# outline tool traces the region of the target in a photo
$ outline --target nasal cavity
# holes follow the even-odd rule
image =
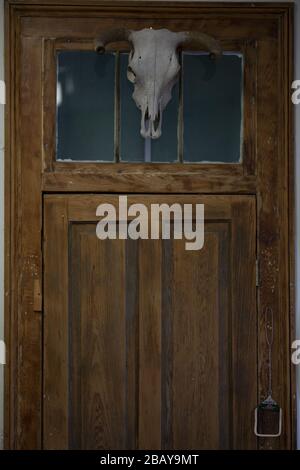
[[[159,110],[153,122],[154,131],[156,132],[160,125],[161,118],[161,114],[160,110]]]
[[[144,121],[144,125],[146,132],[149,130],[150,121],[149,110],[148,112],[148,108],[147,106],[145,113]]]

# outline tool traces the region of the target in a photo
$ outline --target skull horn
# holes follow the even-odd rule
[[[99,53],[104,53],[105,51],[105,47],[109,44],[114,42],[129,41],[129,39],[130,31],[126,29],[122,28],[118,29],[115,29],[110,31],[106,31],[101,34],[95,41],[95,50]]]
[[[191,43],[192,43],[199,46],[204,46],[205,48],[206,49],[210,51],[212,55],[216,56],[220,56],[222,54],[222,50],[220,45],[218,41],[212,37],[204,33],[195,31],[191,31],[193,32],[186,32],[186,37],[182,44]]]

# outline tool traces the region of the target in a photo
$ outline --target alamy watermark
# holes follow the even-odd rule
[[[5,344],[3,340],[0,340],[0,365],[4,365],[6,363],[5,358]]]
[[[6,96],[5,87],[5,82],[2,80],[0,80],[0,104],[5,105],[6,101],[5,96]]]
[[[294,365],[300,365],[300,340],[294,340],[292,344],[292,349],[293,351],[291,356],[291,360]],[[291,87],[294,91],[291,98],[294,105],[299,105],[300,103],[300,80],[294,80]]]
[[[293,364],[296,365],[300,365],[300,340],[294,340],[292,344],[292,348],[294,351],[291,358]]]
[[[291,98],[294,105],[296,105],[300,104],[300,80],[295,80],[292,84],[292,89],[295,90],[292,95],[292,98]]]
[[[174,238],[175,240],[186,239],[185,250],[201,250],[204,244],[204,204],[184,204],[174,203],[171,205],[165,203],[159,204],[154,203],[150,205],[150,209],[145,204],[139,203],[132,204],[128,206],[127,196],[119,196],[119,200],[118,207],[110,203],[103,203],[98,206],[95,214],[101,218],[97,225],[96,230],[97,237],[102,240],[109,239],[130,239],[134,240],[141,239],[167,239]]]

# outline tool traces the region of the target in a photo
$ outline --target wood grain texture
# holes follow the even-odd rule
[[[65,173],[48,173],[43,175],[42,180],[43,190],[48,193],[64,192],[65,193],[73,192],[75,189],[79,192],[97,192],[126,193],[136,192],[137,193],[171,193],[169,192],[188,194],[188,193],[243,194],[250,194],[255,192],[256,184],[253,177],[229,176],[224,176],[223,170],[217,170],[216,174],[207,179],[207,171],[201,168],[196,172],[190,172],[186,174],[178,172],[173,174],[163,167],[162,172],[155,172],[151,169],[147,171],[120,171],[103,172],[99,174]],[[209,173],[214,170],[208,168]]]
[[[126,256],[125,264],[126,277],[125,296],[126,326],[126,356],[127,378],[126,401],[126,415],[125,420],[126,424],[125,437],[125,447],[128,449],[134,449],[138,448],[138,435],[137,430],[139,426],[139,362],[138,358],[139,340],[139,324],[140,320],[139,309],[139,285],[138,281],[139,269],[139,241],[126,240],[125,258]]]
[[[126,336],[125,308],[124,301],[124,242],[114,243],[110,241],[100,243],[95,235],[95,224],[78,225],[74,224],[59,234],[62,241],[59,246],[65,251],[61,261],[63,268],[59,270],[62,277],[68,277],[68,286],[59,275],[56,284],[51,276],[54,272],[51,262],[51,249],[57,241],[56,234],[48,231],[45,248],[45,280],[47,288],[45,298],[45,333],[44,446],[48,449],[63,448],[84,449],[123,449],[126,444],[125,427],[125,406],[131,407],[132,396],[128,396],[125,404],[127,384],[125,377],[125,369],[131,376],[130,362],[126,356],[125,341],[130,343],[131,338]],[[55,217],[51,212],[51,203],[46,202],[45,222],[52,224]],[[57,289],[68,301],[65,312],[63,316]],[[112,287],[120,294],[112,296]],[[55,358],[60,358],[59,365]],[[55,373],[56,380],[52,381]]]
[[[96,236],[96,224],[91,215],[100,202],[118,204],[117,196],[93,195],[49,196],[45,196],[45,293],[44,438],[44,448],[107,449],[182,449],[257,448],[250,420],[257,396],[256,337],[257,320],[255,276],[255,198],[250,196],[169,196],[169,202],[206,204],[205,248],[199,251],[185,251],[185,240],[143,240],[137,241],[113,240],[99,241]],[[166,201],[164,196],[131,196],[130,202],[150,204]],[[52,254],[55,247],[60,261],[59,266]]]
[[[69,402],[68,389],[68,378],[67,369],[69,360],[68,349],[68,326],[69,322],[68,311],[68,287],[69,283],[68,272],[68,241],[66,235],[68,228],[67,201],[60,200],[57,204],[49,204],[45,206],[45,221],[44,230],[46,234],[44,244],[44,254],[47,265],[44,271],[44,292],[53,294],[45,296],[44,325],[44,367],[49,373],[44,375],[43,394],[43,416],[44,438],[43,447],[47,449],[67,449],[69,440],[68,411]],[[59,259],[60,270],[56,270]]]
[[[279,65],[283,57],[282,46],[266,40],[260,43],[258,59],[263,65],[260,67],[258,81],[259,86],[258,93],[262,98],[258,108],[258,118],[261,123],[261,133],[258,137],[258,195],[258,255],[260,262],[260,271],[261,283],[259,291],[259,323],[258,336],[259,358],[259,400],[267,396],[267,385],[268,349],[265,336],[265,311],[267,307],[272,308],[274,313],[274,346],[272,374],[273,378],[273,396],[280,403],[284,403],[283,416],[284,428],[280,439],[260,439],[260,448],[267,449],[289,448],[292,442],[291,437],[291,430],[290,361],[289,312],[288,231],[289,227],[287,210],[288,204],[288,160],[285,156],[284,146],[288,138],[286,134],[287,125],[283,101],[278,105],[277,98],[288,85],[287,78],[284,71],[277,73]],[[268,87],[262,83],[269,83]],[[268,136],[267,139],[261,136]]]
[[[214,10],[214,7],[222,8],[226,10],[234,9],[238,11],[243,10],[249,10],[253,11],[253,6],[262,11],[280,11],[291,5],[290,2],[279,2],[275,5],[268,2],[255,2],[251,3],[239,2],[230,2],[217,2],[213,5],[209,2],[201,2],[201,8],[209,10]],[[142,7],[149,8],[153,8],[156,6],[160,7],[164,6],[168,8],[170,5],[168,1],[158,0],[150,2],[143,0],[86,0],[85,4],[88,5],[105,6],[110,7],[123,5],[127,6],[130,5],[135,7],[137,3]],[[36,5],[34,4],[43,5],[80,5],[82,4],[81,0],[7,0],[6,3],[13,5]],[[198,2],[194,1],[187,1],[185,2],[177,2],[178,8],[191,7],[198,7]]]
[[[124,427],[126,375],[126,333],[124,298],[124,241],[113,242],[109,240],[99,243],[95,233],[95,228],[94,224],[89,227],[88,234],[81,235],[81,266],[78,274],[81,278],[80,284],[74,280],[73,291],[79,284],[80,288],[79,312],[80,320],[80,325],[74,325],[73,329],[80,328],[80,336],[81,354],[76,357],[79,370],[77,379],[80,383],[81,399],[81,406],[77,413],[70,417],[72,424],[69,426],[76,426],[77,417],[80,412],[82,419],[81,436],[82,444],[74,448],[91,449],[125,449],[125,431]],[[70,344],[74,343],[70,337]]]
[[[173,294],[174,298],[173,339],[174,344],[173,363],[173,445],[175,449],[198,449],[200,444],[203,449],[219,449],[219,415],[220,397],[218,340],[219,334],[219,317],[221,307],[218,303],[218,296],[223,294],[218,289],[219,268],[218,251],[218,241],[216,235],[208,233],[205,239],[205,248],[198,252],[185,252],[184,242],[174,241],[174,286]],[[222,309],[222,315],[228,318],[228,312],[225,305]],[[228,389],[222,399],[225,403],[228,398]],[[228,374],[232,372],[227,369]],[[228,368],[228,364],[223,366]]]
[[[139,413],[138,446],[141,449],[145,449],[154,450],[161,447],[161,357],[162,353],[161,334],[161,318],[163,314],[161,307],[162,286],[161,281],[161,244],[160,240],[143,240],[140,242],[139,265],[139,281],[140,285],[139,302],[139,349],[138,353],[139,357]]]
[[[14,421],[14,438],[13,445],[20,448],[41,446],[41,433],[39,429],[41,425],[41,386],[42,350],[41,333],[42,319],[41,314],[34,311],[34,282],[42,279],[41,246],[41,216],[42,208],[41,204],[40,181],[36,176],[41,172],[40,149],[39,144],[41,137],[39,104],[41,97],[40,77],[41,71],[39,39],[33,38],[28,38],[16,47],[20,58],[17,75],[18,99],[16,106],[16,140],[13,183],[14,198],[13,203],[14,224],[15,230],[13,234],[14,255],[11,259],[14,291],[14,303],[10,305],[16,319],[15,332],[12,346],[15,350],[16,364],[14,371],[16,417]],[[36,100],[32,101],[33,89]]]
[[[233,264],[235,259],[240,261],[238,267],[232,269],[232,286],[240,285],[246,292],[235,296],[232,292],[232,310],[233,314],[232,321],[236,328],[232,343],[233,359],[232,369],[233,405],[233,415],[234,437],[233,448],[238,449],[253,449],[256,445],[256,438],[253,432],[253,416],[247,416],[242,412],[246,402],[252,412],[256,406],[257,394],[257,343],[252,341],[253,336],[257,336],[257,308],[252,296],[256,289],[255,270],[255,263],[245,260],[255,260],[256,254],[256,238],[251,234],[256,234],[256,210],[254,198],[247,201],[234,204],[232,217],[236,222],[232,229],[231,259]],[[246,211],[248,222],[246,226],[244,219]]]
[[[42,322],[39,313],[33,311],[34,280],[41,277],[41,263],[42,191],[74,192],[75,186],[77,191],[108,192],[146,192],[151,186],[152,170],[143,167],[142,172],[134,174],[124,168],[116,175],[110,168],[102,174],[87,172],[82,167],[74,168],[53,167],[53,172],[42,173],[44,139],[43,134],[42,93],[44,58],[43,40],[49,38],[67,38],[92,40],[101,22],[103,29],[121,23],[134,25],[143,20],[148,26],[170,26],[175,29],[194,26],[205,27],[209,33],[225,41],[241,38],[254,40],[257,68],[257,84],[256,123],[248,133],[252,135],[256,127],[257,135],[251,144],[253,150],[257,147],[256,163],[247,167],[247,175],[232,168],[224,175],[224,169],[202,167],[195,176],[193,168],[186,175],[174,174],[174,169],[164,168],[164,175],[157,174],[153,192],[165,194],[171,192],[182,193],[257,194],[257,226],[261,284],[258,293],[259,330],[258,335],[259,393],[257,399],[264,397],[266,390],[266,347],[263,334],[263,312],[266,305],[272,304],[276,315],[274,393],[284,410],[284,431],[281,440],[259,441],[260,448],[290,448],[295,446],[295,383],[290,364],[290,343],[293,338],[294,308],[294,251],[292,247],[294,219],[293,208],[293,184],[292,109],[289,89],[292,78],[292,18],[293,6],[289,4],[219,4],[173,3],[115,2],[87,1],[84,6],[76,1],[25,1],[6,2],[6,81],[8,89],[8,102],[6,116],[6,145],[5,166],[6,194],[5,213],[6,227],[5,336],[8,347],[8,363],[6,370],[5,444],[7,448],[41,448],[41,405]],[[171,438],[172,424],[164,441],[165,447]],[[69,210],[76,213],[76,208],[70,204]],[[132,440],[128,438],[127,446],[132,446]],[[129,356],[134,357],[131,344]],[[159,173],[163,169],[157,167],[154,172]],[[137,425],[131,420],[130,429]],[[167,407],[162,407],[163,412],[168,414]],[[135,372],[129,382],[134,383]],[[222,446],[229,442],[227,436]]]

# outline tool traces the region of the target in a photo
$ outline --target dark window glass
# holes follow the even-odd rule
[[[172,163],[178,160],[191,163],[209,162],[236,163],[241,162],[243,83],[243,57],[237,53],[225,53],[218,61],[212,60],[207,53],[184,52],[182,58],[181,85],[179,81],[172,90],[172,98],[163,113],[162,136],[156,140],[144,139],[140,134],[141,114],[132,97],[134,87],[127,78],[128,53],[119,54],[109,53],[99,55],[92,51],[64,51],[57,54],[57,161],[83,161],[114,162],[116,157],[122,162],[153,162]],[[179,112],[182,119],[179,128]],[[182,106],[178,105],[182,99]]]
[[[241,55],[227,53],[217,60],[212,60],[208,54],[183,53],[183,140],[184,144],[183,153],[184,162],[209,162],[236,163],[240,161],[241,157],[242,102],[243,88],[243,60]]]
[[[58,63],[57,92],[57,159],[65,161],[97,161],[110,162],[114,160],[114,132],[115,54],[108,54],[100,55],[92,51],[66,51],[58,53],[57,59]]]

